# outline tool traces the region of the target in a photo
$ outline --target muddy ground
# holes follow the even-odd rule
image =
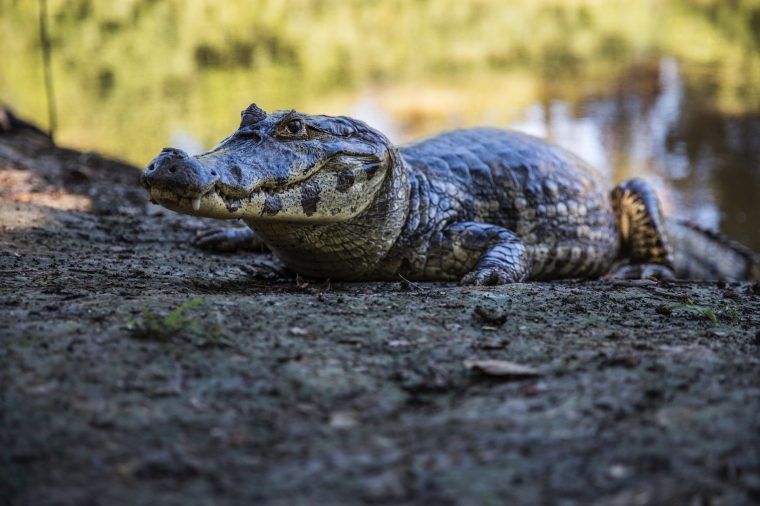
[[[620,282],[527,283],[495,288],[464,288],[449,284],[395,283],[333,284],[278,276],[270,255],[219,255],[195,250],[188,240],[209,222],[175,215],[147,203],[134,168],[90,154],[55,148],[41,136],[21,127],[0,135],[0,378],[2,389],[0,428],[0,504],[28,505],[427,504],[443,505],[502,504],[752,504],[760,499],[760,285]],[[531,368],[520,375],[507,368],[502,376],[464,367],[465,360],[507,360]]]

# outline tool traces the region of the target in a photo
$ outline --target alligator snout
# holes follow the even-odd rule
[[[215,170],[206,167],[183,151],[175,148],[164,148],[158,156],[152,160],[143,172],[140,181],[142,185],[149,190],[154,188],[171,191],[183,197],[191,198],[204,194],[218,179],[218,175]]]

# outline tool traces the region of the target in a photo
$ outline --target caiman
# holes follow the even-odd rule
[[[639,178],[613,187],[588,164],[564,149],[529,135],[492,128],[463,129],[444,133],[404,147],[396,147],[382,133],[351,117],[302,114],[293,110],[267,113],[253,103],[241,113],[240,127],[208,152],[193,157],[178,149],[166,148],[145,168],[140,180],[154,202],[179,213],[223,219],[242,219],[250,228],[211,230],[195,240],[200,246],[221,251],[267,246],[288,269],[308,277],[353,280],[459,281],[464,284],[493,285],[532,280],[610,276],[742,280],[758,276],[758,259],[750,250],[721,236],[685,222],[663,217],[655,192]]]

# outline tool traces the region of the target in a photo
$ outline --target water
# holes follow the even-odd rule
[[[452,0],[390,0],[382,2],[281,0],[235,1],[124,0],[113,4],[83,0],[49,0],[55,103],[59,118],[57,142],[79,148],[99,150],[142,166],[166,144],[201,153],[236,128],[239,112],[253,100],[265,109],[292,108],[312,113],[346,114],[363,119],[400,144],[445,129],[483,125],[513,128],[541,136],[572,150],[617,181],[642,176],[656,187],[667,211],[722,231],[760,251],[760,2],[746,1],[737,7],[709,0],[696,4],[685,1],[598,2],[535,0],[461,2]],[[44,126],[47,120],[37,22],[37,4],[0,0],[0,99]]]

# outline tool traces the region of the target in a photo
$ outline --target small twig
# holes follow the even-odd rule
[[[317,291],[317,295],[321,295],[331,289],[331,279],[329,278],[325,280],[325,281],[321,286],[318,292]]]
[[[412,282],[399,273],[398,275],[401,279],[402,281],[408,285],[413,287],[418,290],[422,290],[422,288],[418,285]]]

